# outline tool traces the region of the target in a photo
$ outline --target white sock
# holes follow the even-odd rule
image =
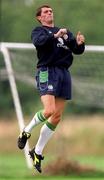
[[[34,127],[42,122],[44,122],[46,119],[43,114],[42,111],[39,111],[39,113],[38,111],[30,122],[25,128],[24,130],[25,132],[29,132],[30,133]]]
[[[46,124],[43,125],[41,129],[39,138],[37,144],[36,143],[35,150],[36,154],[42,155],[42,152],[49,139],[51,138],[54,133],[54,131],[55,127],[47,121]]]

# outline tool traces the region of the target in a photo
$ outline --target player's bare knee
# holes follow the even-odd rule
[[[54,114],[55,110],[53,107],[53,109],[51,108],[49,109],[45,109],[44,111],[44,115],[47,119],[48,118]]]
[[[61,118],[61,114],[54,114],[51,118],[51,122],[55,125],[56,125],[60,122]]]
[[[61,119],[62,118],[57,118],[53,120],[53,124],[57,125],[60,121]]]

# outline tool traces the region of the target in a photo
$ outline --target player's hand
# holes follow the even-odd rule
[[[55,34],[54,35],[55,38],[63,37],[66,33],[67,35],[67,29],[63,28],[61,29]]]
[[[80,45],[84,43],[85,41],[85,39],[84,34],[83,36],[79,30],[76,36],[76,40],[78,45]]]

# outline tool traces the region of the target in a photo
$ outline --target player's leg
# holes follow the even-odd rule
[[[25,147],[27,141],[30,137],[31,136],[31,132],[34,127],[42,122],[46,121],[47,118],[45,117],[42,110],[38,111],[30,122],[23,130],[20,134],[18,140],[18,146],[21,150],[22,149]]]
[[[55,108],[56,106],[54,114],[52,114],[52,115],[47,121],[55,126],[57,126],[61,119],[61,117],[65,107],[66,101],[65,99],[59,98],[57,97],[55,100]]]
[[[48,119],[49,117],[53,115],[56,109],[55,100],[55,96],[53,95],[48,94],[41,96],[41,101],[43,105],[44,108],[43,111],[44,116]]]
[[[63,112],[66,100],[60,98],[56,98],[55,101],[55,108],[56,106],[54,113],[52,115],[46,122],[42,127],[40,132],[40,136],[36,146],[35,148],[35,152],[38,154],[42,154],[43,148],[44,150],[44,147],[47,143],[49,139],[50,139],[53,134],[58,123],[60,122],[62,113]]]
[[[50,102],[46,102],[46,104],[44,101],[44,96],[42,99],[44,105],[45,105],[45,109],[44,111],[46,114],[51,115],[48,121],[43,125],[40,131],[40,135],[37,143],[35,147],[29,152],[31,157],[32,157],[32,160],[33,158],[35,168],[40,172],[41,172],[41,160],[43,159],[42,157],[42,153],[45,146],[54,133],[56,127],[59,122],[60,122],[61,116],[62,113],[65,105],[65,101],[64,99],[56,98],[55,101],[55,109],[54,113],[52,113],[52,116],[51,113],[52,112],[53,112],[50,108],[52,107],[48,105],[51,103],[52,104],[52,100],[54,103],[54,98],[50,99],[50,96],[49,99],[51,100]],[[53,106],[54,108],[54,104],[53,102]]]
[[[21,150],[22,149],[25,147],[27,141],[30,137],[31,136],[31,132],[34,127],[42,122],[44,122],[46,119],[43,114],[43,113],[42,109],[41,111],[38,111],[30,122],[23,130],[20,134],[18,138],[18,146]]]
[[[25,132],[31,132],[32,128],[41,122],[43,122],[52,115],[55,110],[55,103],[54,92],[54,88],[53,84],[54,80],[53,78],[55,75],[53,73],[53,68],[52,70],[46,67],[45,69],[45,67],[41,67],[37,72],[36,79],[37,83],[37,87],[40,93],[42,104],[43,102],[44,110],[42,111],[40,111],[36,113],[32,120],[28,125],[28,126],[25,127]],[[50,90],[50,83],[52,88]]]
[[[38,111],[33,118],[29,124],[25,127],[24,131],[27,132],[31,132],[31,131],[34,127],[35,126],[40,123],[46,121],[44,120],[48,120],[46,119],[51,116],[53,113],[55,109],[55,101],[54,96],[50,95],[43,95],[45,96],[41,96],[41,100],[43,104],[44,108],[44,110]],[[50,107],[52,108],[49,108]]]
[[[41,67],[43,68],[40,68],[37,72],[36,79],[37,83],[37,87],[39,91],[41,96],[41,100],[43,104],[44,108],[44,111],[40,111],[36,113],[31,122],[25,127],[24,131],[30,133],[33,128],[38,124],[41,122],[44,122],[53,112],[55,108],[55,101],[54,96],[50,95],[47,95],[47,93],[49,94],[53,94],[52,90],[54,90],[53,88],[50,93],[49,92],[50,90],[48,84],[51,84],[52,80],[51,82],[52,77],[54,74],[48,69],[50,68]],[[50,106],[51,104],[51,108],[49,108]],[[53,87],[52,84],[51,86]]]
[[[35,115],[28,125],[24,128],[23,132],[20,133],[18,140],[18,147],[21,149],[23,149],[25,146],[28,138],[30,138],[31,134],[30,134],[33,128],[40,123],[45,121],[53,112],[51,111],[54,111],[54,103],[55,105],[54,99],[54,95],[53,97],[50,95],[48,96],[44,94],[47,94],[48,88],[48,69],[46,68],[42,68],[37,71],[36,79],[37,83],[37,87],[43,100],[42,100],[44,107],[44,113],[43,110],[36,113]],[[51,109],[49,109],[50,105],[50,101],[51,103]],[[44,102],[44,100],[45,101],[45,105]],[[52,105],[53,103],[53,107]],[[44,99],[45,97],[45,100]]]
[[[43,113],[46,118],[48,118],[54,114],[55,110],[55,97],[52,95],[43,95],[42,97],[41,95],[41,100],[44,107]],[[34,164],[34,166],[40,173],[41,171],[41,160],[43,160],[43,158],[42,154],[35,152],[35,147],[30,151],[29,152],[30,156],[33,160]],[[40,133],[40,137],[44,138],[43,139],[42,141],[46,140],[47,138],[48,135],[49,137],[50,133],[51,132],[47,131],[47,127],[45,128],[43,124],[43,128],[42,126]],[[53,131],[52,132],[53,134]]]
[[[20,133],[18,140],[18,147],[21,149],[23,149],[25,146],[28,139],[30,138],[31,134],[30,134],[32,129],[38,124],[47,120],[47,118],[49,118],[53,113],[55,109],[55,100],[54,96],[50,95],[45,95],[41,97],[41,100],[43,104],[44,108],[44,110],[40,111],[38,111],[28,125],[24,128],[23,132]]]

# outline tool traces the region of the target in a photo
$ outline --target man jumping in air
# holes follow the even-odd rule
[[[61,116],[65,106],[67,100],[71,100],[71,77],[69,69],[73,61],[73,54],[81,54],[84,52],[85,46],[84,42],[85,40],[84,36],[79,32],[77,34],[75,38],[71,31],[65,28],[59,28],[54,25],[54,21],[53,12],[51,7],[47,5],[43,5],[37,9],[36,16],[37,20],[41,23],[41,26],[36,27],[32,32],[31,37],[33,43],[36,48],[37,52],[38,59],[37,68],[36,79],[37,83],[37,87],[40,93],[41,101],[43,105],[43,110],[38,111],[28,125],[24,129],[19,136],[18,141],[18,147],[22,150],[25,146],[28,138],[30,138],[32,129],[37,125],[42,122],[45,124],[41,127],[39,138],[36,144],[33,149],[29,151],[30,157],[32,158],[34,167],[41,173],[41,161],[44,157],[42,155],[43,150],[45,146],[54,133],[56,127],[61,120]]]

